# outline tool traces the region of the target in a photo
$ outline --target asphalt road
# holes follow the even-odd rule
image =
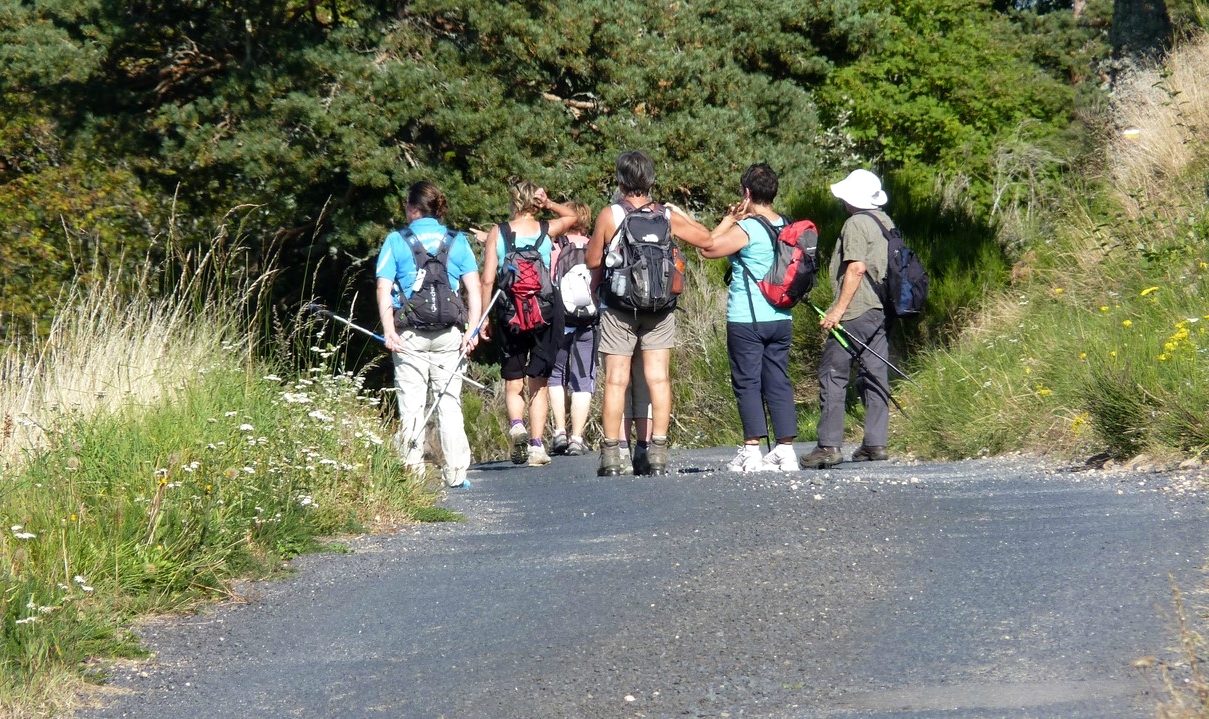
[[[620,717],[946,717],[1152,717],[1156,695],[1133,661],[1173,646],[1170,576],[1189,590],[1200,586],[1209,535],[1204,496],[1170,491],[1174,474],[1072,473],[1048,470],[1029,458],[923,464],[895,462],[841,466],[830,471],[742,475],[718,471],[734,450],[673,451],[673,477],[597,479],[594,457],[560,458],[542,470],[496,463],[472,471],[473,490],[451,494],[443,503],[468,517],[465,523],[403,528],[396,534],[356,538],[352,554],[303,557],[293,579],[251,587],[249,601],[146,624],[140,632],[156,656],[147,662],[119,667],[90,718],[337,717],[572,718]]]

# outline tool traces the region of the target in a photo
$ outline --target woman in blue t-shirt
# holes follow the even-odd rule
[[[441,472],[448,487],[470,488],[466,475],[471,458],[460,402],[460,359],[477,343],[477,337],[464,328],[477,326],[482,310],[478,263],[463,233],[448,230],[443,223],[448,201],[436,186],[423,180],[409,187],[405,210],[409,226],[387,235],[379,254],[376,272],[376,295],[386,348],[391,350],[401,425],[394,444],[403,454],[405,464],[414,471],[423,471],[423,424],[429,392],[438,393],[436,411],[445,465]],[[446,275],[438,284],[424,267],[417,267],[416,256],[424,257],[424,264],[433,269],[438,264],[427,261],[429,253],[443,259]],[[460,292],[465,289],[464,317]],[[426,302],[417,302],[421,298],[432,298]]]
[[[743,427],[744,443],[726,468],[743,472],[765,470],[786,471],[799,469],[793,443],[797,433],[797,421],[792,384],[788,374],[789,352],[792,336],[791,311],[775,307],[766,300],[756,284],[773,264],[775,239],[769,229],[785,226],[785,219],[771,207],[778,190],[778,176],[766,163],[749,166],[741,178],[742,200],[731,207],[711,234],[712,245],[701,250],[702,256],[711,259],[727,257],[731,263],[727,310],[727,343],[732,383]],[[766,404],[777,444],[767,455],[761,456],[759,442],[769,433],[764,408]]]

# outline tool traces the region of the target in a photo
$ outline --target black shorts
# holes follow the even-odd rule
[[[501,364],[501,377],[506,380],[514,380],[529,377],[549,378],[554,371],[562,328],[548,325],[541,329],[528,332],[514,333],[498,326],[494,328],[494,336],[503,356]]]

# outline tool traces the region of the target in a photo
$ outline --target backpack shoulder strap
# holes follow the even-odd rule
[[[505,222],[498,226],[500,236],[504,243],[505,249],[505,254],[515,251],[515,234],[509,223]]]
[[[414,265],[419,269],[429,254],[423,244],[413,232],[408,228],[400,229],[400,235],[407,244],[412,253]]]
[[[540,249],[543,239],[550,241],[552,246],[553,240],[549,236],[548,231],[549,223],[546,219],[539,222],[539,235],[534,244],[534,249]]]
[[[437,259],[443,264],[448,264],[448,258],[453,245],[456,240],[459,233],[452,229],[447,229],[446,234],[438,248],[436,255]]]
[[[786,218],[781,216],[782,225],[779,227],[774,227],[766,218],[761,215],[756,214],[751,217],[759,222],[774,242],[778,239],[782,230],[789,224]]]
[[[888,240],[892,231],[875,215],[871,212],[863,211],[855,214],[866,216],[876,223],[880,229],[884,237]]]

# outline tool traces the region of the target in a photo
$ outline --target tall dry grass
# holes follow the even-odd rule
[[[1129,219],[1137,219],[1145,212],[1147,205],[1169,196],[1172,183],[1178,182],[1188,166],[1200,159],[1209,125],[1209,38],[1203,34],[1177,48],[1160,64],[1151,64],[1137,69],[1119,82],[1114,91],[1112,107],[1117,131],[1109,145],[1109,166],[1117,201],[1125,208]]]

